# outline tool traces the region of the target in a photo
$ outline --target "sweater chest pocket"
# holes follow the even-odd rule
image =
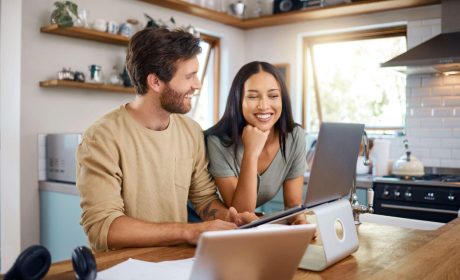
[[[190,187],[191,180],[193,168],[193,158],[175,158],[174,175],[175,185],[180,188],[183,189],[188,190]]]

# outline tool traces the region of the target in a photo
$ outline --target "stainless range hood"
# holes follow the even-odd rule
[[[394,67],[399,71],[409,74],[436,73],[442,73],[446,75],[455,74],[460,74],[460,20],[457,19],[460,9],[460,0],[442,0],[442,34],[438,35],[431,39],[386,62],[381,64],[382,67]]]

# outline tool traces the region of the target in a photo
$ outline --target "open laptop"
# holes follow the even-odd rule
[[[105,280],[148,279],[193,280],[232,280],[249,279],[253,280],[260,279],[267,280],[292,279],[303,256],[316,230],[316,226],[311,224],[291,226],[267,224],[261,227],[244,230],[212,231],[201,234],[195,253],[194,258],[183,259],[168,261],[154,262],[132,259],[127,260],[102,271],[98,272],[97,279]]]
[[[221,280],[260,279],[269,280],[292,279],[303,256],[316,230],[316,226],[310,224],[294,226],[272,225],[241,231],[223,231],[205,232],[200,237],[195,254],[195,260],[193,264],[190,280]]]
[[[268,223],[276,222],[304,212],[313,207],[321,204],[339,199],[349,194],[355,174],[357,158],[359,153],[359,149],[364,131],[364,124],[336,123],[322,123],[320,128],[306,194],[303,204],[283,211],[277,212],[264,216],[257,220],[239,227],[241,229],[249,228]]]

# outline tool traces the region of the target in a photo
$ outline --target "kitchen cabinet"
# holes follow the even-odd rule
[[[262,212],[266,214],[281,211],[285,209],[284,205],[283,192],[282,187],[280,190],[273,199],[257,208],[255,212]],[[304,186],[304,193],[306,189]]]
[[[58,35],[68,37],[82,39],[117,45],[124,46],[128,45],[130,38],[123,36],[95,30],[77,27],[60,27],[55,24],[51,25],[45,26],[39,30],[43,33]],[[54,79],[52,80],[39,81],[40,87],[51,88],[65,88],[82,89],[115,92],[132,94],[136,93],[133,87],[126,87],[107,84],[85,83],[63,80],[58,80]]]
[[[302,10],[288,12],[255,18],[241,19],[222,12],[218,12],[183,0],[142,0],[142,1],[200,17],[242,29],[249,29],[286,24],[295,23],[318,19],[329,18],[379,12],[428,5],[437,4],[441,3],[441,0],[363,0],[340,4],[321,7],[314,7]]]
[[[367,188],[362,188],[357,186],[356,191],[356,193],[358,197],[358,201],[360,205],[367,205]]]
[[[80,198],[75,184],[70,184],[42,181],[39,183],[40,197],[40,244],[44,246],[50,251],[53,262],[69,259],[74,248],[83,245],[88,246],[87,238],[80,224],[81,209],[80,206]]]

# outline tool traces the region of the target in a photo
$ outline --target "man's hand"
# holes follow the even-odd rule
[[[203,232],[208,231],[229,230],[236,229],[237,225],[234,223],[217,219],[215,220],[207,221],[199,223],[192,224],[188,224],[188,229],[186,235],[186,239],[189,244],[197,244],[199,237]]]
[[[291,225],[296,225],[309,224],[311,223],[307,220],[306,215],[305,213],[302,213],[288,220],[288,223]],[[318,236],[318,229],[317,229],[314,234],[313,239],[316,239]]]
[[[289,224],[294,225],[309,224],[309,223],[306,218],[306,215],[303,213],[289,219],[288,222]]]
[[[226,220],[230,222],[232,222],[239,226],[246,224],[258,219],[258,218],[255,214],[250,212],[246,212],[238,213],[236,209],[234,207],[230,207],[227,214]]]

